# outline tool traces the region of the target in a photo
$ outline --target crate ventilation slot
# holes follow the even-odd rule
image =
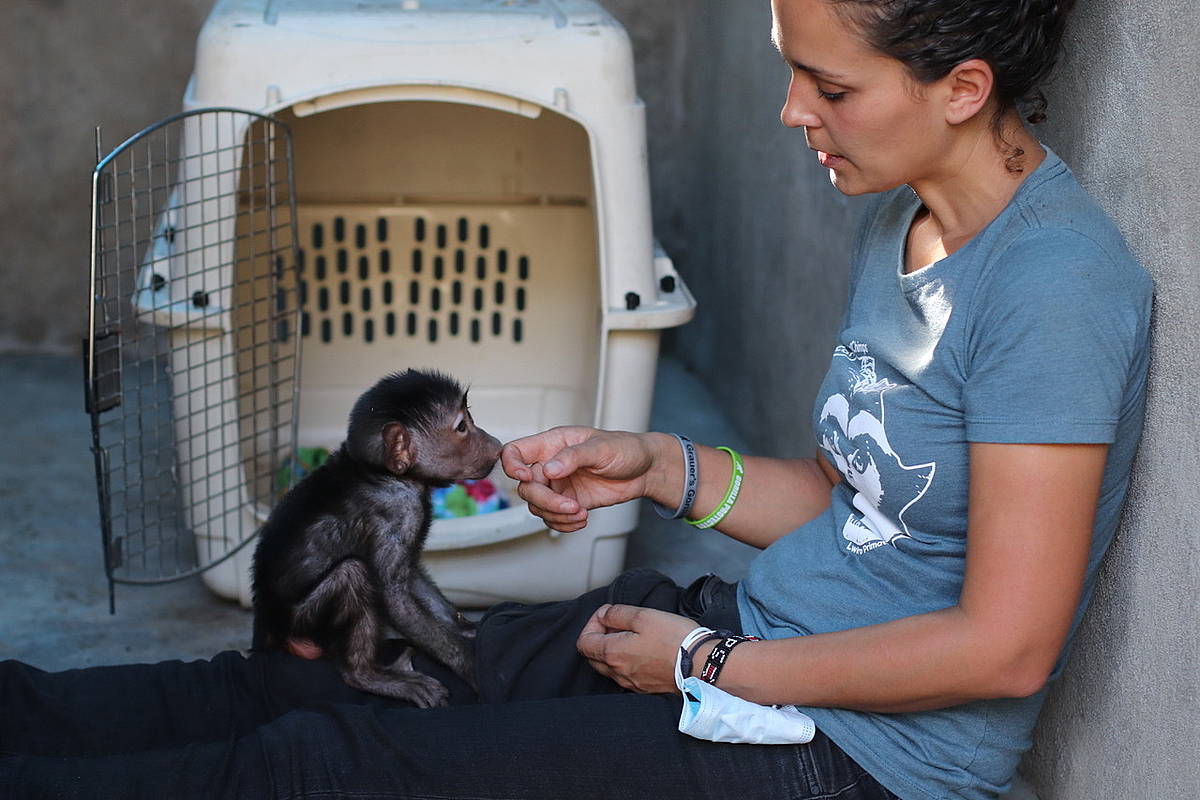
[[[463,338],[477,344],[489,338],[523,342],[531,266],[529,255],[495,245],[492,225],[462,216],[443,220],[417,216],[381,216],[352,218],[348,215],[316,216],[301,210],[300,293],[302,337],[319,344],[349,339],[369,344],[384,338],[407,337],[434,343],[443,338]]]

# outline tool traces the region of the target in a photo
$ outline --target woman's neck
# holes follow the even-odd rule
[[[906,272],[910,272],[937,261],[961,248],[992,221],[1009,203],[1021,184],[1045,158],[1045,151],[1013,112],[1007,116],[998,137],[988,120],[960,138],[958,146],[950,151],[935,174],[910,184],[925,207],[914,222],[909,236]],[[1018,173],[1008,169],[1010,165],[1021,168]]]

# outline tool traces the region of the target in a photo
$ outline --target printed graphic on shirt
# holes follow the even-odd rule
[[[822,409],[818,426],[820,444],[849,484],[856,490],[852,503],[857,512],[851,512],[843,525],[842,534],[847,541],[847,550],[860,555],[903,538],[913,538],[904,519],[905,512],[926,493],[933,480],[936,462],[912,466],[906,465],[890,445],[886,432],[885,394],[898,385],[876,375],[875,361],[864,344],[852,341],[849,347],[837,346],[834,359],[844,359],[845,393],[831,395]]]

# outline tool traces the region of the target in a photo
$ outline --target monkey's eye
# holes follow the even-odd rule
[[[467,430],[467,422],[464,417],[458,424],[455,428],[456,432],[461,433],[465,433]]]

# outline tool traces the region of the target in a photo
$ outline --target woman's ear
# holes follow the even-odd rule
[[[942,79],[948,91],[946,106],[946,119],[949,124],[956,125],[969,121],[988,105],[992,95],[994,84],[994,74],[989,64],[981,59],[972,59],[958,64]]]

